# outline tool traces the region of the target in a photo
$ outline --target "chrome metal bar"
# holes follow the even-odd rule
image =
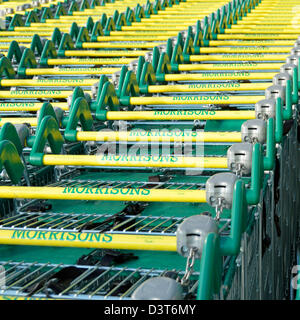
[[[154,227],[150,230],[149,229],[149,233],[154,232],[152,231],[163,225],[169,221],[175,218],[173,217],[175,216],[172,216],[170,217],[164,221],[163,221]]]
[[[92,297],[103,288],[109,283],[113,280],[118,277],[118,275],[122,273],[127,267],[125,267],[122,269],[113,276],[98,288],[89,295],[89,297]]]
[[[145,274],[136,282],[124,293],[120,296],[120,300],[121,299],[127,296],[131,293],[137,288],[139,284],[143,282],[147,277],[154,269],[151,269]]]
[[[178,224],[180,224],[184,219],[185,218],[181,218],[180,221],[176,221],[173,223],[168,227],[161,232],[164,233],[175,225]]]
[[[77,278],[72,281],[71,285],[61,292],[60,291],[59,295],[63,295],[65,293],[69,291],[81,281],[96,270],[96,268],[92,268],[94,269],[88,269],[82,274]],[[99,265],[100,263],[100,262],[96,264],[95,267]]]
[[[118,228],[122,226],[127,223],[128,223],[133,220],[137,218],[137,217],[141,215],[139,213],[138,215],[133,217],[128,220],[124,221],[118,225],[110,229],[110,231],[116,230]]]
[[[26,215],[25,213],[21,213],[22,216],[17,215],[19,216],[14,215],[1,220],[0,221],[0,228],[6,223],[10,222],[8,221],[15,218],[22,219],[24,215],[25,217]],[[8,222],[5,222],[6,220]],[[4,224],[1,224],[3,223],[4,221]]]
[[[61,266],[63,264],[59,264],[59,265],[53,267],[47,271],[36,278],[29,282],[24,286],[18,289],[17,292],[17,293],[22,291],[34,283],[38,281],[43,278],[50,273]]]
[[[8,277],[6,277],[6,281],[7,283],[11,280],[15,278],[19,275],[21,274],[36,263],[35,261],[34,263],[33,263],[25,269],[22,269],[13,274]],[[16,268],[22,264],[22,262],[19,263],[10,269],[9,268],[9,272],[11,269],[15,269]]]
[[[37,227],[39,229],[44,226],[58,220],[63,218],[64,217],[59,214],[57,214],[53,216],[49,215],[46,217],[42,218],[42,220],[40,220],[28,225],[25,226],[27,227],[31,227],[36,224],[37,224],[42,221],[47,219],[52,218],[53,220],[50,221],[42,224]],[[57,216],[59,217],[54,219],[53,219],[56,215]]]
[[[23,281],[27,278],[39,271],[45,267],[49,265],[49,263],[45,263],[47,264],[41,266],[35,270],[26,275],[19,279],[15,282],[11,284],[11,285],[6,288],[7,289],[9,289],[22,281]]]
[[[112,295],[113,291],[114,292],[131,278],[132,278],[132,276],[138,272],[139,272],[140,268],[137,269],[133,272],[120,282],[119,283],[116,287],[115,287],[109,292],[105,295],[105,299],[111,295]]]
[[[88,219],[88,218],[85,214],[84,217],[78,220],[66,225],[66,226],[63,227],[66,228],[71,228],[69,227],[80,222],[81,221],[86,220],[84,219]],[[74,230],[77,230],[78,228],[79,227],[75,227]],[[96,217],[95,220],[99,218],[100,217]],[[88,221],[89,223],[92,221]],[[81,214],[80,216],[82,216]],[[74,220],[74,217],[73,218]],[[77,217],[76,218],[77,220]]]
[[[94,279],[81,289],[73,296],[77,296],[89,288],[92,284],[96,282],[110,272],[113,268],[113,266],[112,266]]]
[[[157,217],[157,218],[152,221],[151,221],[147,223],[143,226],[137,229],[136,232],[137,232],[145,228],[149,225],[160,219],[160,217]]]
[[[124,232],[141,223],[147,219],[153,217],[151,215],[146,217],[145,217],[142,219],[136,222],[128,227],[122,230],[124,231]]]

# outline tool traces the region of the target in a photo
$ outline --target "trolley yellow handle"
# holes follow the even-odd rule
[[[247,72],[239,72],[217,72],[215,73],[211,72],[195,74],[166,74],[165,77],[165,81],[198,81],[205,80],[203,81],[212,80],[262,80],[271,79],[278,73],[272,72],[263,72],[259,73],[259,72],[255,73],[255,72],[251,73],[246,71]]]
[[[163,96],[159,97],[130,97],[130,105],[176,105],[189,104],[193,105],[218,104],[254,104],[263,99],[265,95],[255,96],[238,96],[216,95],[198,95],[194,96],[190,95],[182,95],[178,96],[174,96],[168,97]]]
[[[23,230],[0,230],[0,244],[17,245],[28,245],[47,246],[83,248],[91,248],[137,250],[166,251],[176,251],[177,245],[175,236],[138,235],[114,234],[109,233],[77,232],[70,232],[66,231],[60,232],[55,231]]]
[[[118,43],[110,42],[101,43],[93,42],[86,42],[82,43],[82,48],[88,48],[88,49],[92,48],[107,49],[112,48],[110,49],[123,48],[137,48],[137,47],[141,49],[150,49],[160,45],[164,43],[162,42],[147,42],[143,41],[139,42],[130,42],[126,41],[124,42],[116,42]],[[119,53],[120,56],[123,53]]]
[[[178,70],[181,71],[203,71],[224,70],[248,70],[279,70],[282,65],[282,63],[261,63],[251,62],[247,62],[245,63],[235,63],[221,64],[223,63],[215,64],[181,64],[178,66]]]
[[[85,200],[122,201],[132,201],[155,202],[189,202],[206,203],[206,194],[205,190],[185,190],[163,189],[144,189],[122,188],[108,188],[104,187],[100,188],[92,188],[84,186],[82,187],[45,187],[7,186],[0,186],[0,198],[8,198],[41,199],[64,200]]]
[[[295,34],[285,34],[275,33],[270,34],[254,33],[248,33],[244,34],[242,33],[238,34],[238,36],[235,34],[231,34],[227,33],[225,34],[217,34],[217,39],[220,40],[238,40],[236,39],[245,40],[259,40],[257,39],[264,40],[296,40],[299,36]]]
[[[17,86],[44,87],[49,86],[53,87],[72,86],[91,86],[98,82],[100,80],[96,79],[36,79],[38,80],[32,79],[2,79],[1,81],[0,79],[1,86],[6,87]]]
[[[245,47],[240,46],[242,47],[201,47],[200,49],[200,53],[206,54],[211,53],[288,53],[291,51],[291,47],[269,46]]]
[[[139,50],[126,51],[124,50],[115,51],[111,50],[97,50],[99,51],[91,50],[88,51],[84,50],[66,50],[64,53],[66,57],[74,57],[79,56],[88,57],[86,56],[95,57],[135,57],[144,56],[147,51]]]
[[[116,141],[139,142],[241,142],[242,138],[240,132],[196,132],[176,131],[166,132],[162,130],[158,132],[144,131],[135,130],[128,132],[107,132],[103,131],[95,132],[89,132],[81,131],[77,132],[77,141]]]
[[[246,83],[246,84],[235,82],[230,83],[228,82],[224,82],[222,83],[208,83],[181,85],[149,85],[148,90],[149,93],[160,93],[183,92],[211,92],[222,91],[220,92],[227,91],[242,91],[265,90],[272,84],[267,82],[261,83]]]
[[[240,120],[255,119],[255,111],[206,111],[208,110],[192,111],[179,110],[177,111],[128,111],[124,112],[120,111],[108,111],[106,116],[108,120],[165,120]]]
[[[50,59],[47,60],[47,64],[50,65],[56,65],[54,66],[63,65],[114,65],[119,65],[128,64],[132,61],[136,59],[134,58],[123,58],[118,57],[114,58],[78,58]]]
[[[229,61],[258,61],[256,62],[265,61],[279,61],[284,63],[285,59],[287,58],[288,54],[266,54],[262,53],[254,54],[238,54],[233,53],[229,54],[209,55],[190,55],[190,62],[214,61],[222,61],[220,62]]]
[[[26,75],[79,75],[96,74],[94,75],[103,74],[112,74],[122,69],[117,67],[113,68],[94,68],[90,67],[90,68],[40,68],[42,69],[37,68],[29,69],[31,68],[26,69]]]
[[[193,157],[161,156],[121,156],[91,155],[57,155],[47,154],[43,156],[43,164],[46,165],[86,166],[99,166],[134,167],[141,167],[186,168],[200,168],[207,169],[205,168],[227,169],[227,157]]]

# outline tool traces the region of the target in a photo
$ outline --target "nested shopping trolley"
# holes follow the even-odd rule
[[[288,297],[293,265],[297,264],[297,245],[299,234],[299,201],[296,193],[299,188],[299,159],[298,98],[300,49],[297,30],[296,1],[291,0],[284,4],[277,0],[215,1],[188,0],[178,1],[53,2],[36,5],[26,3],[18,9],[8,2],[3,5],[2,15],[5,27],[0,32],[0,87],[0,149],[1,177],[0,194],[2,210],[0,224],[2,299],[187,299],[282,299]]]

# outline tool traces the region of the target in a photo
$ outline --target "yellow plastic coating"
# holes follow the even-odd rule
[[[21,36],[32,36],[38,32],[35,31],[1,31],[1,35],[4,36],[8,37]],[[53,30],[49,29],[49,31],[38,31],[39,36],[51,36],[53,32]]]
[[[190,132],[178,130],[174,131],[163,130],[146,131],[133,130],[129,132],[116,132],[112,131],[106,132],[105,131],[93,132],[81,131],[77,132],[77,141],[117,141],[140,142],[208,142],[241,142],[241,132],[195,132],[197,131]]]
[[[23,118],[25,117],[19,118],[15,117],[17,118],[0,118],[0,126],[2,126],[6,123],[8,122],[14,124],[22,124],[27,123],[31,126],[36,127],[37,125],[37,118],[33,117],[29,117]]]
[[[298,27],[299,29],[299,22],[297,23],[294,24],[296,25],[284,25],[284,28],[282,28],[282,32],[280,29],[278,24],[276,25],[266,25],[264,30],[264,26],[260,25],[255,25],[251,27],[247,26],[246,27],[242,25],[232,25],[232,29],[230,30],[239,30],[245,32],[252,32],[253,30],[257,30],[259,34],[259,32],[264,31],[261,33],[272,33],[272,31],[276,32],[291,33],[295,33],[295,35]]]
[[[39,33],[40,31],[43,32],[52,32],[54,28],[54,26],[49,26],[45,24],[44,25],[43,27],[28,26],[30,27],[20,26],[15,26],[13,32],[32,32]],[[61,26],[59,27],[61,31],[69,32],[70,27],[68,26]]]
[[[287,53],[291,51],[291,46],[287,47],[271,46],[265,46],[247,47],[240,46],[242,47],[201,47],[200,49],[200,53],[205,53],[203,54],[212,53]]]
[[[99,42],[116,41],[137,41],[141,40],[146,41],[156,41],[167,40],[169,37],[169,35],[165,35],[163,32],[159,34],[156,33],[152,35],[149,35],[148,33],[131,35],[126,32],[122,32],[122,35],[113,35],[107,36],[97,37],[97,41]]]
[[[143,56],[146,52],[147,51],[137,50],[128,51],[122,50],[123,51],[103,50],[96,51],[90,50],[89,51],[83,50],[67,50],[63,53],[66,57],[70,56],[71,57],[79,56],[88,57],[86,56],[95,57],[134,57]]]
[[[206,92],[227,91],[244,91],[263,90],[267,89],[271,84],[270,82],[260,83],[252,83],[246,84],[235,82],[231,83],[226,82],[222,83],[212,83],[208,84],[204,83],[199,84],[179,85],[148,85],[148,93],[156,93],[179,92]]]
[[[121,29],[123,31],[130,31],[134,30],[139,31],[146,31],[151,30],[155,31],[156,30],[160,31],[164,30],[169,31],[182,31],[182,26],[171,26],[161,25],[158,25],[154,26],[122,26]],[[188,19],[188,15],[187,13],[187,17]]]
[[[149,33],[146,31],[111,31],[109,37],[122,36],[120,37],[127,36],[140,36],[147,35],[145,36],[160,35],[165,35],[169,37],[171,36],[175,36],[179,33],[176,31],[171,31],[157,30],[153,30],[153,32]],[[98,38],[97,39],[99,42]]]
[[[257,54],[231,54],[209,55],[190,55],[190,62],[211,61],[222,61],[220,62],[228,61],[259,61],[257,62],[265,61],[277,61],[284,62],[285,60],[288,56],[288,54],[280,55],[282,54],[266,54],[261,53]]]
[[[190,95],[175,96],[167,97],[163,96],[157,97],[154,96],[150,97],[130,97],[130,105],[176,105],[189,104],[193,105],[212,104],[255,104],[260,100],[264,99],[264,95],[250,96],[238,96],[216,95],[202,95],[204,96],[198,95],[194,96]]]
[[[128,111],[124,112],[120,111],[107,111],[107,120],[198,120],[240,120],[255,119],[255,111],[186,111],[181,110],[177,111]]]
[[[148,33],[140,35],[141,34],[129,35],[123,31],[123,35],[97,37],[97,41],[101,43],[93,42],[89,42],[83,43],[83,48],[106,48],[111,47],[114,45],[119,45],[123,43],[113,42],[111,41],[130,41],[138,47],[137,41],[156,41],[167,40],[169,37],[169,35],[164,35],[164,32],[157,34],[149,35]],[[295,41],[293,40],[264,40],[250,41],[244,40],[246,41],[234,40],[223,40],[225,41],[217,40],[212,40],[209,42],[210,46],[258,46],[263,44],[267,45],[278,46],[290,46],[294,45]],[[105,42],[107,46],[102,43]]]
[[[237,34],[239,35],[233,34],[218,34],[217,37],[218,40],[236,40],[237,38],[241,40],[290,40],[296,40],[298,37],[298,35],[290,34],[273,34],[275,33],[269,34],[264,34],[258,33],[260,34],[251,33],[248,33],[244,34]]]
[[[0,105],[0,110],[3,111],[36,111],[40,109],[42,107],[43,103],[39,102],[1,102]],[[61,108],[63,110],[68,110],[68,104],[63,102],[51,102],[52,106]],[[7,120],[7,118],[0,118],[0,123]],[[16,121],[20,118],[9,118],[13,121],[15,119]],[[65,91],[70,93],[68,94],[70,95],[73,93],[70,91]],[[25,120],[32,119],[30,118],[26,118]],[[17,95],[16,98],[18,98]],[[21,97],[24,98],[24,96]]]
[[[24,99],[47,98],[67,98],[71,95],[73,91],[50,90],[12,90],[10,91],[0,91],[0,98],[4,98],[8,99],[12,98],[17,99]],[[31,103],[27,104],[30,108]],[[7,103],[10,104],[15,105],[15,103]],[[3,103],[0,104],[0,108],[1,110],[1,106]]]
[[[262,80],[271,79],[278,73],[274,72],[264,72],[258,73],[252,72],[254,73],[239,71],[241,72],[217,72],[215,73],[211,72],[195,74],[166,74],[165,77],[165,81],[187,81],[192,80],[190,81],[213,80]]]
[[[272,34],[277,33],[286,34],[299,35],[299,31],[295,28],[296,29],[281,29],[277,27],[277,29],[265,28],[259,28],[244,30],[246,29],[242,27],[241,29],[225,29],[225,33],[228,34],[238,34],[242,33],[265,34]]]
[[[269,15],[267,20],[267,18],[259,17],[256,19],[252,18],[254,17],[249,17],[243,21],[239,21],[238,25],[240,26],[244,26],[247,28],[251,27],[254,25],[260,26],[264,25],[271,26],[277,26],[278,28],[278,24],[282,25],[283,26],[293,26],[293,25],[290,20],[289,22],[287,19],[281,18],[283,19],[277,19],[279,18],[272,20]],[[300,24],[298,23],[294,24],[296,25]]]
[[[126,48],[130,48],[151,49],[155,47],[156,46],[163,44],[163,42],[151,42],[139,41],[131,42],[125,41],[127,42],[104,42],[106,43],[88,42],[82,43],[82,48],[100,48],[111,49]],[[123,53],[119,53],[120,56]]]
[[[247,62],[243,63],[230,63],[224,64],[226,63],[212,64],[179,64],[178,69],[180,71],[203,71],[224,70],[246,70],[244,71],[253,70],[279,70],[282,65],[282,63],[264,63],[250,62]]]
[[[26,75],[77,75],[81,74],[85,75],[92,74],[112,74],[122,69],[118,68],[94,68],[90,67],[92,68],[47,68],[43,69],[43,68],[39,69],[37,68],[29,69],[31,68],[26,69]]]
[[[127,64],[134,60],[134,58],[129,59],[125,58],[120,58],[116,57],[118,58],[108,58],[104,59],[90,58],[78,58],[58,59],[48,59],[47,62],[48,65],[99,65],[118,65]]]
[[[79,200],[128,201],[159,202],[189,202],[206,203],[206,194],[205,190],[185,190],[163,189],[142,189],[120,188],[109,188],[105,187],[101,188],[77,187],[45,187],[7,186],[0,186],[0,198],[13,198],[36,199],[68,200]]]
[[[6,42],[10,43],[13,40],[18,41],[16,42],[30,43],[32,42],[32,38],[30,37],[25,37],[13,38],[13,39],[9,37],[1,37],[1,32],[0,34],[0,41],[1,43]]]
[[[142,23],[143,26],[156,26],[158,25],[158,21],[157,20],[153,21],[149,19],[147,20],[149,21],[145,21]],[[168,26],[178,26],[179,24],[179,22],[174,20],[173,21],[169,19],[165,19],[165,25],[167,22]],[[180,21],[180,25],[181,25],[183,29],[189,26],[192,23],[189,21],[182,21],[184,20]],[[141,24],[140,22],[133,22],[132,21],[131,26],[137,26],[137,27],[141,25]]]
[[[91,86],[98,82],[100,80],[96,79],[36,79],[38,80],[30,79],[2,79],[0,83],[2,84],[0,85],[4,87],[19,86],[24,86],[45,87],[49,86],[53,87],[72,86]]]
[[[176,251],[176,236],[137,235],[115,234],[104,233],[106,234],[87,232],[66,232],[30,230],[0,230],[0,244],[21,245],[52,246],[58,247],[91,248],[116,249],[139,250],[166,251]]]
[[[129,167],[156,167],[179,168],[210,168],[227,169],[227,158],[221,157],[198,157],[156,156],[121,156],[91,155],[57,155],[47,154],[43,156],[43,164],[46,165],[86,166],[106,166]]]

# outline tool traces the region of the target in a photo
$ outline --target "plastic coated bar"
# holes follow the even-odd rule
[[[49,98],[68,98],[71,94],[72,96],[72,91],[50,90],[19,90],[13,91],[14,90],[10,91],[0,91],[0,98],[3,99],[24,99]],[[12,106],[16,107],[16,103],[11,103],[9,102],[7,107],[2,107],[3,103],[0,103],[0,110],[3,109],[5,110],[12,104]],[[32,111],[32,107],[27,102],[27,105]],[[21,108],[20,106],[19,109]]]
[[[118,43],[110,42],[100,43],[86,42],[82,43],[82,48],[101,48],[105,49],[114,48],[114,49],[121,48],[131,48],[150,49],[160,45],[164,44],[164,42],[139,42],[135,41],[137,42],[130,42],[132,43],[126,42],[116,42]]]
[[[40,109],[43,105],[43,103],[37,102],[1,102],[0,105],[0,110],[3,111],[36,111]],[[64,110],[68,110],[69,109],[67,103],[61,102],[52,102],[53,107],[58,107]],[[7,118],[1,118],[0,124],[1,126],[1,121],[3,121]],[[12,118],[10,119],[15,119],[17,120],[19,118]],[[29,98],[24,96],[23,96],[23,98]],[[32,94],[32,97],[34,97],[34,94]]]
[[[100,80],[96,79],[39,79],[35,80],[31,79],[2,79],[0,82],[1,86],[5,87],[18,86],[42,87],[45,86],[59,87],[64,86],[91,86],[98,82]]]
[[[192,111],[128,111],[124,112],[120,111],[108,111],[106,115],[107,120],[198,120],[242,120],[255,119],[255,111]]]
[[[125,58],[121,58],[117,57],[118,58],[108,58],[104,59],[90,58],[80,58],[52,59],[48,59],[47,62],[48,65],[100,65],[98,64],[105,65],[119,65],[128,64],[132,61],[136,59],[133,58],[129,59]],[[26,73],[27,71],[31,69],[27,69],[26,68]]]
[[[106,166],[129,167],[151,167],[184,168],[206,168],[227,169],[227,157],[179,157],[173,156],[169,157],[141,156],[123,156],[87,155],[67,155],[47,154],[43,156],[43,165],[55,165],[78,166]]]
[[[238,96],[216,95],[209,96],[207,95],[203,96],[199,95],[194,96],[190,95],[185,96],[181,95],[182,96],[175,96],[167,97],[163,96],[159,97],[130,97],[130,105],[175,105],[190,104],[194,105],[209,104],[254,104],[263,99],[265,95],[249,96]]]
[[[90,51],[82,50],[66,50],[64,53],[65,56],[68,57],[82,56],[85,57],[89,56],[94,57],[121,57],[119,56],[126,57],[133,57],[144,56],[146,52],[146,51],[139,50],[127,51],[124,50],[120,51],[98,50],[100,51],[88,50]]]
[[[205,92],[228,91],[245,91],[260,90],[264,90],[268,88],[271,84],[266,82],[267,83],[251,83],[247,84],[237,83],[230,83],[224,82],[224,83],[200,84],[178,85],[148,85],[148,93],[155,93],[178,92]]]
[[[91,74],[112,74],[122,69],[116,67],[114,68],[48,68],[42,69],[44,68],[38,69],[39,68],[30,69],[26,69],[26,75],[75,75],[84,74],[82,75]]]
[[[191,61],[189,62],[212,61],[218,61],[222,62],[227,61],[258,61],[258,62],[263,61],[279,61],[283,63],[288,56],[288,54],[234,54],[222,54],[220,55],[190,55],[189,60]]]
[[[179,64],[178,67],[178,71],[203,71],[224,70],[234,70],[232,71],[239,70],[275,70],[275,69],[279,70],[282,65],[282,63],[263,63],[249,62],[251,63],[245,62],[247,63],[243,63],[221,64],[223,63],[217,64]]]
[[[99,188],[77,187],[76,188],[70,187],[46,187],[4,186],[0,186],[0,198],[14,198],[37,199],[69,200],[92,200],[115,201],[132,201],[155,202],[191,202],[206,203],[206,194],[205,190],[181,190],[159,189],[141,189],[119,188]]]
[[[77,132],[77,141],[117,141],[140,142],[206,142],[241,142],[242,138],[240,132],[193,132],[189,134],[183,131],[165,132],[165,134],[163,130],[158,132],[159,133],[148,131],[139,131],[135,130],[128,132],[107,132],[103,131],[95,132],[89,132],[81,131]]]
[[[27,123],[31,126],[36,127],[38,122],[38,119],[34,117],[24,117],[20,118],[17,117],[13,118],[0,118],[0,126],[1,126],[5,123],[9,122],[13,124],[22,124]]]
[[[199,52],[205,54],[210,53],[287,53],[291,51],[291,47],[267,46],[258,46],[253,48],[245,47],[201,47]]]
[[[260,80],[271,79],[278,73],[274,72],[266,72],[256,73],[244,72],[240,71],[242,72],[227,72],[221,73],[223,72],[215,73],[209,72],[205,73],[193,74],[166,74],[164,80],[167,81],[190,81],[213,80]]]
[[[105,233],[105,234],[89,232],[65,232],[29,230],[0,230],[0,244],[19,245],[29,245],[46,246],[67,247],[95,248],[112,249],[143,250],[166,251],[176,251],[176,237],[174,236],[137,235],[113,234]]]
[[[277,33],[268,34],[256,33],[258,34],[252,33],[247,33],[245,34],[237,34],[239,35],[233,34],[217,34],[217,39],[220,40],[238,40],[236,39],[243,40],[292,40],[296,40],[299,36],[295,34],[279,34],[281,33],[275,34]]]

